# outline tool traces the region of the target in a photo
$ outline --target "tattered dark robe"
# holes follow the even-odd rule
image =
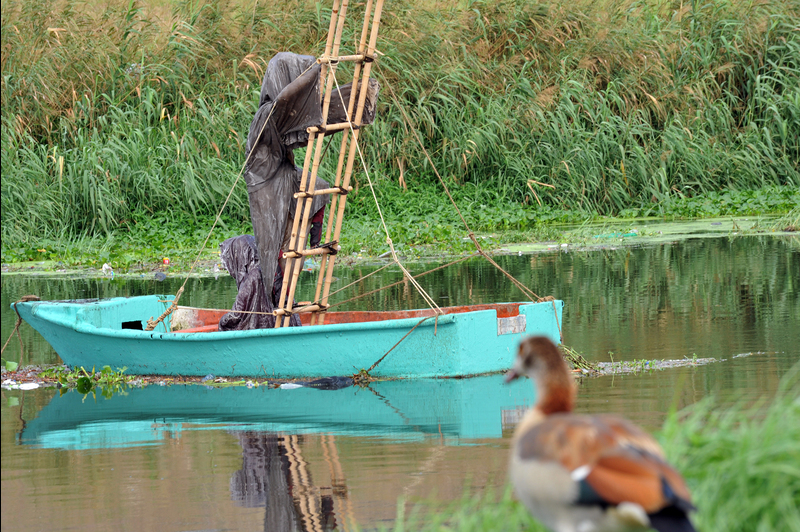
[[[220,244],[220,255],[223,265],[236,281],[238,293],[231,312],[227,313],[219,321],[219,331],[260,329],[275,327],[275,317],[271,313],[277,304],[283,280],[279,272],[274,273],[270,293],[268,297],[262,277],[255,240],[250,234],[229,238]],[[293,315],[290,320],[290,326],[300,326],[299,315]],[[259,312],[258,314],[238,312],[237,311]]]
[[[322,102],[320,96],[320,68],[314,57],[282,52],[271,58],[263,79],[259,107],[250,126],[246,148],[247,163],[245,173],[252,221],[264,285],[269,286],[274,278],[281,250],[281,245],[289,216],[294,214],[295,202],[293,196],[299,189],[302,169],[295,166],[293,150],[307,145],[308,138],[307,127],[320,125],[322,121]],[[349,83],[341,87],[341,97],[335,89],[332,94],[327,124],[346,122],[346,106],[349,102],[351,87]],[[372,123],[380,84],[370,79],[367,89],[367,97],[362,124]],[[310,215],[316,213],[329,199],[328,195],[315,197]]]

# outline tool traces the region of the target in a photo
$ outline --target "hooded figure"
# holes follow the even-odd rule
[[[271,313],[277,303],[283,279],[279,272],[275,272],[269,298],[262,280],[262,274],[259,264],[258,254],[254,237],[250,235],[243,235],[227,239],[220,244],[220,255],[223,265],[236,281],[238,292],[232,311],[226,314],[219,321],[219,331],[271,328],[275,326],[275,317]],[[299,315],[293,315],[290,320],[290,326],[300,326]],[[259,314],[243,313],[237,311],[259,312]]]
[[[283,242],[290,240],[284,236],[291,231],[291,222],[296,206],[293,194],[299,191],[302,169],[295,166],[293,150],[307,145],[309,135],[306,128],[322,124],[322,101],[320,95],[320,67],[314,57],[283,52],[276,55],[270,60],[262,82],[259,107],[250,126],[246,148],[247,162],[245,172],[252,221],[264,285],[269,286],[274,279]],[[346,122],[346,106],[349,101],[352,83],[332,92],[327,124]],[[362,124],[372,123],[380,84],[371,78],[367,86],[367,94]],[[329,202],[329,195],[314,197],[309,219]],[[328,188],[328,184],[317,178],[315,189]]]

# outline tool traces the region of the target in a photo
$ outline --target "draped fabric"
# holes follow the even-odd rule
[[[277,304],[283,280],[279,270],[274,273],[269,298],[262,278],[255,238],[249,234],[226,239],[220,246],[220,256],[223,264],[237,283],[237,297],[231,312],[224,315],[219,322],[219,331],[258,329],[275,327],[275,318],[271,313]],[[293,315],[290,319],[290,326],[300,326],[299,315]]]
[[[307,145],[309,135],[306,128],[322,124],[322,103],[320,95],[320,67],[314,57],[283,52],[276,55],[270,60],[262,82],[259,106],[251,123],[246,146],[247,163],[244,174],[247,185],[252,222],[264,286],[269,286],[274,279],[282,244],[290,217],[294,215],[296,206],[293,194],[299,190],[302,169],[295,165],[293,150]],[[346,107],[350,97],[352,84],[348,83],[332,93],[327,123],[346,122]],[[367,95],[362,124],[371,123],[374,118],[379,86],[378,82],[370,78],[367,88]],[[329,196],[316,196],[310,217],[329,201]],[[327,184],[318,178],[315,188],[328,188]]]

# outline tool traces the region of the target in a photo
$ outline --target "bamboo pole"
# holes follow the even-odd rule
[[[293,495],[297,503],[297,507],[300,518],[311,531],[316,532],[324,530],[320,517],[321,511],[321,502],[318,496],[318,490],[313,484],[308,467],[308,463],[304,458],[300,445],[300,441],[297,435],[282,436],[293,488]]]
[[[297,214],[294,221],[291,239],[293,250],[302,251],[306,243],[307,226],[313,199],[312,197],[306,197],[301,213],[301,202],[297,201]],[[307,188],[304,188],[302,181],[300,190],[313,193],[323,150],[323,142],[325,134],[324,128],[321,133],[317,135],[312,167]],[[303,259],[294,259],[291,269],[287,268],[291,273],[291,279],[284,278],[284,284],[288,283],[288,291],[285,304],[287,309],[291,307],[296,289],[300,271],[303,263]],[[322,127],[326,127],[332,91],[335,79],[335,68],[328,69],[322,112]],[[343,0],[339,14],[332,49],[329,55],[337,55],[339,51],[348,4],[348,0]],[[284,320],[283,326],[288,326],[290,318],[288,315]],[[299,220],[300,224],[299,235],[297,225]]]
[[[333,2],[330,22],[326,41],[326,45],[324,53],[324,57],[330,57],[334,39],[336,25],[338,21],[340,7],[339,4],[339,0],[334,0]],[[323,84],[327,74],[329,66],[329,63],[322,63],[320,73],[320,94],[322,94]]]
[[[345,130],[342,136],[334,186],[352,190],[352,187],[342,187],[341,181],[347,147],[350,136],[350,130]],[[358,55],[363,56],[367,45],[367,39],[373,6],[373,0],[368,0],[365,9],[361,35],[359,40]],[[326,276],[327,272],[333,268],[333,257],[328,265],[328,256],[324,255],[321,260],[317,284],[315,292],[315,301],[319,301],[325,282],[331,276]],[[354,69],[352,87],[347,109],[347,115],[352,123],[353,112],[359,87],[358,83],[362,68],[362,62],[357,62]],[[337,205],[338,196],[332,196],[328,219],[325,241],[330,242],[332,237],[335,220],[338,212]],[[311,324],[322,324],[324,320],[324,314],[316,313],[312,316]],[[324,293],[329,294],[330,284],[329,279]],[[342,198],[340,203],[344,204],[347,198]],[[337,241],[339,236],[337,232]]]
[[[299,312],[313,312],[311,323],[322,323],[326,304],[320,304],[320,295],[327,301],[330,290],[334,260],[342,224],[347,192],[353,189],[349,185],[352,174],[359,128],[363,115],[370,72],[376,45],[383,0],[367,0],[357,54],[338,56],[349,0],[335,0],[324,55],[316,60],[321,66],[320,84],[323,96],[322,125],[308,129],[309,137],[299,191],[293,196],[297,199],[290,235],[288,248],[282,251],[285,262],[284,280],[275,314],[278,318],[275,327],[288,326],[291,314],[295,312],[293,302],[304,257],[322,255],[321,264],[315,294],[315,304],[299,308]],[[347,106],[348,122],[328,125],[327,121],[336,73],[335,65],[343,61],[355,62],[351,94]],[[334,188],[315,190],[317,176],[323,153],[323,142],[326,132],[343,131]],[[328,193],[332,195],[325,237],[326,246],[312,250],[305,250],[309,218],[314,214],[310,212],[314,196]]]
[[[295,259],[301,257],[324,255],[328,254],[331,255],[335,255],[340,250],[340,246],[336,245],[328,247],[320,247],[308,250],[290,250],[283,253],[283,257],[289,259]]]
[[[342,130],[357,129],[359,126],[349,122],[343,122],[345,123],[332,124],[324,126],[308,128],[308,131],[316,133],[321,132],[333,132]]]
[[[331,194],[341,194],[346,195],[350,191],[352,191],[352,187],[348,187],[347,189],[342,190],[344,189],[337,187],[334,188],[320,189],[313,192],[299,192],[294,194],[294,198],[305,198],[310,196],[312,197],[320,195]]]
[[[355,119],[350,119],[356,124],[361,124],[367,92],[366,88],[371,70],[372,62],[366,62],[363,67],[361,89],[359,95]],[[374,55],[377,42],[378,30],[384,0],[377,0],[371,29],[369,43],[365,55],[372,57]],[[343,187],[349,187],[356,150],[356,145],[360,130],[353,130],[347,164],[342,182],[336,184]],[[327,266],[322,294],[321,306],[326,307],[328,303],[328,296],[333,272],[334,256],[330,256]],[[338,241],[339,239],[346,200],[346,196],[342,196],[339,202],[335,228],[333,238]],[[325,316],[321,314],[317,319],[317,323],[322,324]],[[358,53],[364,53],[360,49]],[[322,275],[322,267],[319,274]]]
[[[317,63],[322,64],[326,63],[331,64],[348,61],[357,62],[364,61],[366,57],[362,54],[357,54],[353,55],[350,55],[334,57],[321,57],[317,59]]]
[[[308,141],[300,187],[303,191],[307,178],[309,165],[311,160],[312,150],[314,144],[316,133],[310,133]],[[288,291],[287,277],[287,273],[290,269],[289,266],[294,264],[294,259],[287,259],[284,264],[283,281],[279,298],[278,308],[288,308],[285,304]],[[298,215],[296,207],[293,222],[293,234],[296,232],[297,226]],[[276,329],[281,326],[281,320],[277,319],[275,325]],[[292,250],[295,247],[290,239],[289,245]]]
[[[324,52],[324,56],[330,56],[334,40],[336,26],[339,18],[340,8],[340,4],[339,0],[334,0],[332,6],[331,18],[329,24],[329,28]],[[301,190],[303,190],[303,183],[308,171],[313,149],[316,132],[309,131],[309,136],[301,181]],[[288,292],[287,277],[286,273],[290,268],[284,267],[283,280],[278,307],[280,309],[285,307],[286,296]],[[322,92],[322,84],[325,79],[329,67],[328,63],[321,64],[320,75],[320,95]],[[280,327],[282,324],[280,319],[276,319],[275,328]],[[290,261],[286,261],[284,265],[288,266]],[[298,218],[296,211],[294,219]],[[325,122],[326,115],[323,119]]]

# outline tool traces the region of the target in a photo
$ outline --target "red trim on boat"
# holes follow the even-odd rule
[[[325,324],[354,323],[391,320],[411,318],[420,318],[433,315],[431,308],[421,310],[389,311],[361,311],[329,312],[325,314]],[[497,318],[507,318],[519,315],[519,306],[524,303],[504,303],[498,304],[467,305],[463,306],[445,307],[441,309],[445,314],[454,314],[484,310],[497,310]],[[192,328],[179,330],[172,332],[189,333],[213,332],[218,330],[218,322],[226,312],[214,310],[196,309],[194,323],[203,324]],[[312,315],[308,313],[302,313],[300,316],[302,325],[309,325]]]

